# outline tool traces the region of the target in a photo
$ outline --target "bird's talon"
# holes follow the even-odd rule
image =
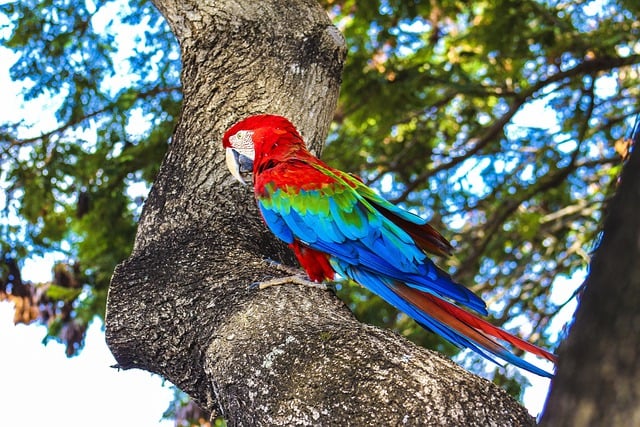
[[[268,287],[286,284],[294,284],[306,286],[322,290],[327,290],[328,288],[326,284],[322,283],[317,283],[297,275],[281,277],[258,282],[255,282],[249,285],[249,289],[254,290],[260,290],[264,289]]]
[[[297,276],[301,274],[302,270],[298,268],[285,265],[277,261],[267,258],[263,261],[268,264],[269,267],[274,268],[282,272],[292,276]]]

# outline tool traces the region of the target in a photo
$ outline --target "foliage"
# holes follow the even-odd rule
[[[458,279],[489,301],[496,324],[529,322],[532,339],[545,347],[555,343],[545,330],[559,307],[548,299],[555,276],[569,276],[585,267],[606,201],[613,191],[621,162],[614,145],[628,133],[629,119],[638,114],[639,8],[634,1],[532,0],[475,0],[385,1],[323,0],[323,4],[345,36],[349,48],[340,101],[324,157],[334,165],[358,173],[385,196],[427,217],[452,240],[457,256],[440,262]],[[2,30],[4,45],[15,53],[16,61],[9,71],[11,79],[22,84],[24,105],[40,105],[44,99],[56,100],[54,119],[26,116],[19,122],[0,125],[0,183],[6,192],[0,216],[0,296],[16,302],[16,322],[41,321],[49,326],[49,337],[65,342],[70,356],[79,350],[88,321],[103,314],[108,282],[114,266],[130,252],[144,192],[154,178],[180,109],[179,58],[177,43],[159,14],[148,2],[27,0],[0,6],[9,23]],[[437,339],[360,288],[344,285],[339,292],[361,319],[393,328],[419,343],[454,355],[457,350]],[[26,259],[55,252],[59,261],[50,283],[36,284],[23,281],[19,272]],[[512,371],[498,380],[513,387]]]
[[[174,387],[174,397],[172,402],[163,415],[163,418],[175,420],[176,427],[226,427],[227,423],[224,419],[219,417],[210,422],[211,415],[196,405],[194,401],[190,399],[188,395]]]
[[[387,197],[426,216],[452,240],[457,256],[442,261],[457,279],[487,299],[496,324],[529,324],[531,339],[552,349],[558,337],[547,336],[546,329],[561,306],[550,301],[550,291],[556,276],[570,276],[586,268],[606,202],[613,191],[622,160],[614,145],[630,133],[631,121],[638,112],[639,27],[636,18],[639,6],[611,1],[456,1],[407,2],[396,0],[364,3],[346,0],[326,2],[350,47],[340,102],[324,158],[339,167],[356,172]],[[394,325],[404,334],[421,342],[426,338],[420,328],[361,291],[345,294],[365,320]]]
[[[10,78],[23,84],[22,99],[29,106],[50,98],[59,101],[52,120],[27,116],[17,123],[3,123],[0,132],[2,174],[0,180],[6,192],[2,214],[0,253],[4,261],[0,290],[14,301],[21,299],[21,306],[29,306],[29,314],[15,320],[28,323],[37,319],[48,325],[48,339],[57,339],[67,344],[67,354],[73,355],[81,348],[87,324],[96,316],[104,316],[107,287],[115,265],[130,253],[141,203],[140,184],[149,185],[158,168],[179,111],[180,100],[178,48],[165,22],[151,5],[144,1],[132,2],[129,7],[112,2],[23,1],[1,5],[1,10],[14,24],[4,34],[4,45],[17,53],[17,60],[10,69]],[[34,284],[22,282],[19,270],[9,268],[13,264],[22,266],[26,259],[54,252],[59,262],[54,268],[53,280],[48,283]],[[124,30],[137,34],[133,41],[117,33]],[[46,129],[40,123],[54,123]]]

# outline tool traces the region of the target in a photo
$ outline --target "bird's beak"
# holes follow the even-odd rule
[[[228,147],[230,148],[226,148],[226,163],[229,170],[232,175],[241,183],[246,184],[245,180],[243,179],[242,174],[245,173],[252,172],[253,168],[253,159],[241,153],[234,148]]]

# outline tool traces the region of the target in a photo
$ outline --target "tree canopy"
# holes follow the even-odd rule
[[[431,219],[457,249],[454,258],[437,261],[457,279],[487,299],[496,324],[528,324],[525,333],[542,346],[554,347],[558,340],[546,330],[560,306],[549,300],[554,277],[571,275],[586,267],[606,203],[614,190],[632,120],[638,113],[640,8],[634,1],[460,1],[454,0],[357,2],[324,0],[322,4],[345,37],[348,48],[340,100],[323,158],[334,166],[356,173],[389,199]],[[0,127],[0,182],[5,191],[0,214],[0,296],[16,303],[16,322],[47,324],[49,338],[65,342],[69,356],[81,350],[85,326],[97,316],[102,318],[109,280],[115,265],[129,254],[145,192],[155,177],[180,111],[179,50],[170,29],[149,1],[38,1],[28,0],[0,6],[9,23],[2,30],[3,45],[16,55],[10,78],[22,83],[25,107],[52,98],[55,125],[42,129],[39,114],[29,115],[16,123],[4,122]],[[360,288],[343,283],[339,293],[363,320],[393,328],[420,344],[452,354],[458,352]],[[27,283],[20,278],[25,259],[52,252],[60,254],[49,283]],[[509,383],[518,393],[517,381]]]

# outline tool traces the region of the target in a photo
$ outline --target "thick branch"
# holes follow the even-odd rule
[[[544,424],[554,426],[611,425],[640,425],[640,334],[637,329],[640,324],[640,262],[640,216],[638,212],[640,201],[640,152],[636,146],[624,168],[618,190],[610,204],[604,228],[602,241],[593,258],[590,271],[570,335],[559,351],[558,374],[553,384],[544,418]]]
[[[231,425],[370,425],[388,424],[525,425],[534,423],[525,410],[494,385],[467,372],[456,365],[393,334],[360,324],[333,294],[290,285],[250,292],[248,284],[281,273],[262,260],[269,258],[292,264],[291,252],[269,234],[261,223],[250,188],[233,183],[226,171],[220,140],[224,130],[235,121],[252,113],[268,112],[289,116],[316,150],[325,137],[335,106],[344,51],[343,41],[315,0],[255,2],[251,1],[182,2],[156,1],[178,37],[182,49],[184,98],[182,117],[142,215],[133,255],[116,269],[110,289],[107,317],[107,341],[121,367],[157,371],[187,392],[205,408],[226,416]]]

